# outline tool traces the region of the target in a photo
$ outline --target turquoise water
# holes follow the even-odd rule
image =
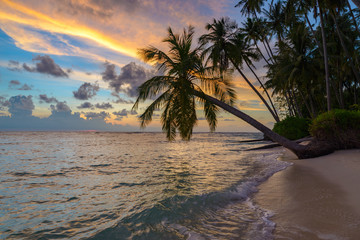
[[[178,239],[271,239],[274,225],[268,218],[270,213],[253,205],[251,198],[256,191],[256,186],[265,180],[275,172],[285,168],[288,164],[275,160],[280,153],[273,150],[247,152],[242,150],[264,144],[264,142],[250,143],[239,143],[245,139],[260,139],[263,135],[251,133],[196,133],[190,142],[179,141],[167,142],[162,133],[106,133],[84,132],[2,132],[0,142],[0,233],[2,239]]]

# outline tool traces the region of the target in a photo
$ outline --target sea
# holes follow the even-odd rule
[[[290,164],[277,159],[283,153],[280,148],[267,150],[245,151],[269,143],[264,141],[254,142],[241,142],[250,139],[262,139],[263,135],[259,133],[195,133],[190,141],[177,140],[172,142],[167,141],[163,133],[68,132],[0,132],[0,239],[125,239],[161,240],[182,239],[195,240],[206,239],[247,239],[256,240],[273,239],[272,233],[276,225],[271,220],[272,212],[266,209],[262,209],[252,201],[258,186],[276,172],[284,169]]]

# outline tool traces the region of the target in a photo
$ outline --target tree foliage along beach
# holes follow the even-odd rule
[[[227,18],[215,19],[205,27],[209,32],[201,36],[197,46],[193,46],[194,29],[190,27],[180,35],[173,33],[172,29],[168,28],[168,37],[162,41],[168,44],[168,53],[151,46],[138,51],[144,61],[156,64],[163,75],[156,76],[147,81],[139,87],[139,96],[134,106],[136,109],[140,101],[156,98],[140,117],[142,128],[151,122],[153,111],[163,108],[161,119],[163,129],[169,140],[174,140],[177,130],[183,139],[190,140],[193,128],[197,124],[196,105],[202,104],[211,131],[215,130],[217,122],[216,116],[220,108],[240,118],[265,134],[269,138],[294,152],[300,158],[316,157],[332,152],[335,148],[328,142],[315,140],[306,146],[300,145],[281,136],[233,106],[235,99],[235,92],[229,78],[229,69],[236,69],[265,105],[275,120],[279,122],[279,114],[267,90],[271,90],[278,104],[287,115],[291,116],[315,118],[320,113],[333,108],[346,108],[358,102],[359,91],[358,87],[359,83],[358,77],[360,64],[359,53],[360,47],[358,25],[359,11],[350,9],[347,1],[321,1],[320,5],[315,1],[272,1],[268,9],[263,11],[264,18],[260,15],[264,1],[242,1],[238,3],[242,13],[250,16],[240,29],[235,22]],[[265,87],[253,69],[253,63],[261,58],[265,59],[267,71]],[[263,88],[267,99],[255,88],[243,71],[244,66],[250,69]],[[319,19],[320,23],[315,29],[307,17],[312,13],[315,19]],[[276,41],[273,48],[268,42],[275,37]],[[259,44],[263,46],[266,53],[261,52]]]

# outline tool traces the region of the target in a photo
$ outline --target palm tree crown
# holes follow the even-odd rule
[[[168,140],[174,140],[176,136],[176,132],[179,131],[181,138],[185,140],[189,140],[192,134],[193,128],[197,123],[196,104],[201,103],[204,109],[205,117],[209,124],[211,132],[215,130],[217,122],[216,114],[219,108],[202,96],[195,96],[193,92],[198,92],[203,93],[203,91],[209,92],[221,100],[231,105],[235,99],[235,95],[230,82],[226,79],[222,77],[217,77],[211,69],[203,65],[203,59],[201,55],[202,46],[193,47],[192,44],[194,30],[191,26],[183,31],[182,35],[174,34],[171,28],[168,29],[168,36],[162,41],[168,44],[168,54],[152,46],[139,50],[139,55],[147,62],[156,63],[159,71],[163,73],[148,80],[139,87],[139,95],[134,105],[134,109],[138,108],[139,103],[149,98],[156,98],[146,109],[140,117],[142,127],[144,127],[152,121],[152,116],[155,110],[159,109],[163,110],[161,117],[162,129],[166,132]]]

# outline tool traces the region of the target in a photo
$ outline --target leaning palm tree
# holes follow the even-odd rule
[[[181,36],[174,34],[171,28],[168,29],[168,37],[162,41],[168,44],[170,49],[168,54],[154,47],[148,47],[139,51],[139,55],[147,62],[157,63],[159,72],[165,72],[166,74],[162,76],[156,76],[147,81],[139,87],[139,96],[134,105],[135,110],[140,102],[150,98],[157,97],[155,101],[150,105],[140,117],[141,121],[141,126],[145,127],[152,119],[153,112],[160,107],[164,108],[161,118],[163,131],[165,131],[169,140],[175,139],[177,129],[183,139],[189,140],[192,134],[192,129],[197,124],[196,104],[196,100],[203,104],[206,120],[208,121],[211,131],[215,130],[217,121],[216,117],[217,107],[202,95],[202,88],[208,91],[225,103],[232,105],[235,99],[234,91],[229,81],[222,77],[210,76],[211,69],[204,67],[201,55],[202,51],[202,46],[192,48],[192,41],[194,32],[193,27],[189,27]],[[195,98],[195,91],[199,96]]]
[[[163,112],[161,117],[162,127],[169,140],[173,140],[176,136],[178,130],[182,139],[189,140],[192,134],[192,131],[197,121],[196,106],[199,102],[203,104],[205,115],[211,130],[215,130],[216,124],[216,117],[219,107],[243,120],[283,146],[291,150],[300,158],[307,158],[322,155],[330,152],[329,148],[319,151],[308,146],[300,145],[285,138],[272,131],[261,123],[239,110],[231,106],[236,98],[230,82],[221,77],[214,77],[212,73],[209,78],[207,73],[211,73],[210,69],[203,66],[203,60],[200,53],[202,47],[192,47],[192,41],[194,32],[191,26],[180,35],[174,34],[170,27],[168,31],[168,36],[163,42],[168,43],[169,49],[168,54],[152,46],[138,51],[145,61],[157,64],[159,70],[165,74],[156,76],[148,80],[139,87],[139,95],[132,109],[137,109],[139,103],[144,101],[149,98],[156,98],[146,109],[144,113],[140,115],[141,126],[144,127],[151,122],[153,112],[157,109],[162,109]]]

